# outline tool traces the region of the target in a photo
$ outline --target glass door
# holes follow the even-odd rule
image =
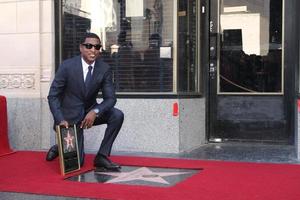
[[[287,107],[284,86],[284,54],[283,33],[284,27],[283,20],[284,0],[262,0],[258,1],[242,0],[212,0],[210,7],[210,67],[209,71],[210,75],[210,126],[209,141],[230,141],[234,140],[283,142],[287,141],[288,135],[286,130],[287,124],[287,117],[286,113]]]

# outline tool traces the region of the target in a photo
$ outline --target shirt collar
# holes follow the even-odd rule
[[[87,71],[86,70],[88,71],[88,67],[91,66],[92,66],[94,70],[95,61],[91,64],[90,65],[85,62],[83,58],[81,58],[82,62],[83,71]],[[93,70],[92,69],[92,71],[93,71]]]

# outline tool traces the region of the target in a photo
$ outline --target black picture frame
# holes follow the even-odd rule
[[[57,142],[58,146],[59,154],[60,165],[61,173],[63,176],[69,173],[80,170],[80,162],[78,145],[76,125],[71,125],[67,128],[64,126],[56,126],[57,136]]]

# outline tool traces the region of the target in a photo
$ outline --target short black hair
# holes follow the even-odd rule
[[[83,44],[85,42],[86,38],[95,38],[99,40],[101,43],[101,41],[98,35],[94,33],[89,32],[87,33],[86,33],[81,37],[80,44]]]

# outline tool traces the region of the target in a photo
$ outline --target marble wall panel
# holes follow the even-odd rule
[[[206,142],[205,115],[206,111],[205,110],[205,99],[203,98],[197,98],[193,99],[180,99],[179,102],[179,111],[180,109],[179,116],[179,123],[180,145],[180,152],[183,152],[192,150],[198,147]]]
[[[41,32],[44,33],[48,33],[53,32],[54,28],[54,1],[52,0],[42,0],[44,1],[40,1],[41,6]]]
[[[15,33],[17,29],[17,14],[16,3],[14,2],[10,2],[4,1],[6,2],[0,2],[0,11],[1,9],[0,16],[0,32],[1,34],[8,33]]]
[[[34,33],[39,32],[40,26],[40,1],[33,0],[30,0],[26,1],[18,1],[17,4],[17,32],[20,33]]]
[[[187,100],[181,103],[182,108],[180,112],[180,116],[173,116],[173,103],[178,103],[178,99],[119,99],[116,107],[122,110],[125,114],[125,118],[123,126],[117,138],[113,147],[113,152],[137,152],[170,153],[177,153],[188,150],[192,148],[200,146],[203,141],[205,136],[204,129],[201,124],[203,119],[199,118],[203,115],[194,113],[202,113],[201,100]],[[47,150],[51,145],[55,144],[55,135],[53,129],[53,121],[52,116],[49,110],[47,98],[33,99],[28,98],[24,99],[8,98],[9,126],[10,139],[15,149],[30,149]],[[88,152],[97,152],[105,131],[106,125],[101,125],[85,131],[85,150]],[[192,117],[192,119],[187,118]]]
[[[125,118],[123,126],[119,134],[113,147],[113,151],[125,151],[154,152],[175,153],[179,153],[179,129],[178,118],[172,115],[172,108],[173,102],[178,100],[166,99],[118,99],[117,108],[119,108],[125,113]],[[104,125],[86,131],[85,138],[85,146],[88,151],[97,151],[103,136],[106,126]]]
[[[54,57],[55,59],[54,52],[54,33],[42,33],[41,36],[41,78],[40,76],[41,82],[50,82],[53,74],[51,73],[54,73],[54,68],[55,62]]]
[[[9,66],[9,68],[7,69],[14,68],[21,66],[27,67],[36,66],[40,66],[40,34],[38,33],[25,33],[23,34],[0,34],[0,41],[1,47],[5,47],[5,50],[2,49],[1,54],[1,61],[0,66]]]
[[[41,102],[39,98],[33,99],[7,98],[8,122],[8,133],[11,146],[14,150],[28,150],[41,149],[41,140],[42,136],[41,125]]]

